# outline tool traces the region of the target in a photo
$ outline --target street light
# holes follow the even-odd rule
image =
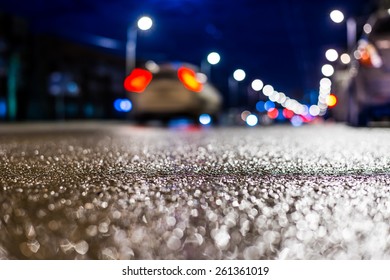
[[[344,14],[341,11],[337,10],[333,10],[330,14],[330,18],[331,18],[333,22],[338,23],[339,23],[343,22],[344,18]]]
[[[322,66],[321,70],[322,74],[326,77],[331,77],[334,73],[334,68],[333,66],[329,64],[326,64]]]
[[[243,81],[245,79],[246,75],[245,71],[241,69],[236,69],[233,73],[233,75],[229,76],[228,83],[230,96],[231,98],[231,105],[234,105],[238,103],[239,82]]]
[[[214,65],[218,64],[220,60],[220,55],[216,52],[211,52],[207,57],[207,62],[208,60],[209,64]]]
[[[210,80],[211,70],[211,65],[215,65],[219,63],[221,59],[219,53],[215,52],[210,52],[207,56],[207,60],[202,60],[201,65],[201,72],[204,73]]]
[[[233,76],[234,79],[239,82],[244,80],[246,76],[246,75],[245,71],[241,69],[238,69],[234,71]]]
[[[134,24],[129,25],[127,31],[126,53],[126,75],[128,75],[131,71],[131,70],[135,68],[136,60],[136,51],[137,37],[138,29],[144,31],[148,30],[152,27],[153,23],[152,19],[147,16],[143,16],[137,21],[137,25],[132,25]]]
[[[346,22],[347,34],[347,41],[348,51],[351,52],[353,48],[356,41],[356,20],[350,17],[349,17]],[[333,22],[338,23],[338,24],[343,22],[344,20],[344,15],[341,11],[337,10],[333,10],[330,14],[330,17]]]
[[[338,52],[334,49],[329,49],[325,52],[325,56],[328,61],[333,62],[337,60],[339,56]]]
[[[264,83],[259,79],[255,79],[251,84],[251,86],[254,91],[258,91],[262,90],[262,89],[264,85]]]

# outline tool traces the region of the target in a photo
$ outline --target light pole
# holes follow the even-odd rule
[[[201,63],[201,72],[204,73],[210,80],[211,72],[211,65],[215,65],[219,63],[221,58],[218,52],[210,52],[207,57],[207,60],[202,60]]]
[[[238,104],[239,98],[238,100],[239,86],[239,82],[243,81],[245,79],[246,75],[245,71],[241,69],[238,69],[233,72],[233,75],[229,76],[228,82],[230,101],[231,99],[231,107],[232,107]]]
[[[131,70],[135,68],[136,62],[136,51],[137,37],[138,29],[145,31],[150,29],[152,27],[153,23],[152,19],[151,18],[147,16],[143,16],[137,21],[137,25],[132,24],[128,26],[127,31],[126,53],[126,75],[128,75],[131,71]]]
[[[356,42],[356,29],[357,27],[355,18],[349,17],[346,21],[347,36],[347,40],[348,52],[352,51]],[[344,22],[344,15],[341,11],[337,10],[333,10],[330,14],[330,17],[332,21],[336,23],[340,23]]]

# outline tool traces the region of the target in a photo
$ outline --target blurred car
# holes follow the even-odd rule
[[[149,61],[144,68],[135,68],[125,80],[125,87],[128,92],[133,103],[133,116],[135,120],[141,123],[151,120],[158,120],[165,123],[175,118],[185,118],[195,123],[199,123],[199,117],[206,114],[210,116],[211,120],[216,121],[222,102],[222,97],[218,90],[206,81],[202,81],[201,78],[205,79],[204,74],[198,74],[195,66],[183,63],[171,63],[158,65]]]
[[[348,113],[347,120],[349,124],[356,126],[365,126],[371,121],[378,121],[390,118],[390,12],[386,10],[380,11],[371,16],[364,28],[363,36],[359,41],[353,55],[354,59],[350,70],[351,76],[350,82],[348,88]]]

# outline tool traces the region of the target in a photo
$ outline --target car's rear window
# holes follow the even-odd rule
[[[154,74],[154,79],[176,79],[177,77],[177,73],[173,71],[169,71],[165,72],[163,71],[161,72],[160,72],[156,74]]]

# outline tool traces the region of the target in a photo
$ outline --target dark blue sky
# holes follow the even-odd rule
[[[144,33],[139,33],[137,49],[138,58],[153,59],[159,61],[178,60],[187,61],[199,65],[209,52],[215,50],[221,53],[221,63],[212,69],[214,77],[222,81],[237,68],[246,69],[248,85],[253,78],[259,78],[289,95],[294,95],[294,92],[317,89],[321,75],[320,68],[325,61],[324,52],[331,47],[342,51],[346,50],[346,31],[345,24],[337,25],[330,21],[329,12],[335,8],[341,9],[349,16],[358,19],[358,25],[362,25],[369,14],[374,8],[377,1],[363,0],[274,0],[270,1],[254,0],[115,0],[108,1],[98,0],[63,0],[9,1],[1,0],[0,11],[16,14],[27,18],[34,32],[53,33],[87,43],[96,43],[95,36],[113,39],[115,51],[124,56],[124,49],[127,25],[134,23],[140,15],[147,14],[154,19],[153,29]]]

